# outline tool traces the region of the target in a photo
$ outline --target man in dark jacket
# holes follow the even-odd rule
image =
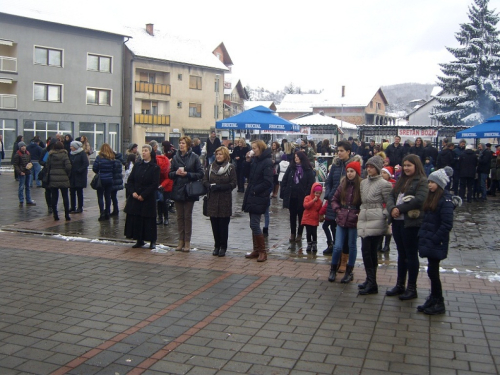
[[[426,146],[425,147],[425,154],[424,152],[425,158],[430,157],[433,159],[430,161],[434,164],[436,164],[439,151],[433,146],[431,141],[430,140],[426,140],[428,141],[425,141]]]
[[[18,144],[19,148],[14,155],[13,163],[15,170],[19,176],[19,186],[18,190],[19,204],[20,207],[23,207],[24,201],[24,191],[26,196],[27,206],[35,206],[36,204],[31,198],[30,188],[31,180],[31,173],[32,165],[29,152],[28,153],[26,149],[26,145],[22,140]]]
[[[210,136],[207,140],[206,145],[207,161],[209,166],[210,165],[214,162],[215,158],[215,150],[221,146],[221,142],[219,138],[216,137],[216,132],[212,131]]]
[[[404,148],[401,144],[401,137],[397,136],[395,136],[394,141],[394,143],[388,146],[385,151],[387,157],[389,158],[390,162],[390,166],[394,167],[397,165],[402,165],[402,161],[404,156],[405,156],[405,152]]]
[[[449,143],[446,148],[439,152],[436,164],[436,169],[440,169],[445,167],[448,166],[452,168],[453,168],[454,161],[455,159],[455,155],[453,151],[454,147],[454,143]],[[449,189],[449,186],[446,188]]]
[[[465,151],[460,155],[458,163],[459,165],[459,173],[460,183],[459,194],[463,201],[465,201],[465,191],[467,187],[467,201],[469,204],[472,200],[473,188],[476,172],[478,158],[476,154],[473,149],[473,145],[467,145]]]
[[[490,149],[492,145],[488,143],[485,145],[481,143],[478,148],[479,151],[478,166],[477,170],[479,179],[481,196],[482,201],[487,201],[486,194],[486,181],[489,175],[491,166],[492,153]]]
[[[30,155],[33,166],[32,171],[32,177],[30,187],[33,187],[34,181],[35,180],[37,188],[42,188],[42,183],[38,179],[38,175],[42,168],[39,162],[42,154],[43,148],[38,145],[40,140],[38,136],[34,137],[30,143],[27,147],[27,150]]]
[[[465,152],[466,142],[466,141],[462,139],[459,143],[458,147],[455,147],[453,151],[454,151],[454,162],[453,167],[454,171],[453,176],[453,185],[452,189],[456,196],[459,192],[460,166],[459,160],[461,155]]]

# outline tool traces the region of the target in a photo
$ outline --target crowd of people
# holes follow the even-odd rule
[[[419,310],[427,314],[439,314],[445,312],[439,276],[439,262],[446,258],[450,233],[453,223],[453,209],[463,201],[486,200],[488,194],[495,195],[499,188],[500,144],[493,153],[490,144],[479,144],[477,150],[462,139],[456,147],[445,139],[440,152],[430,142],[418,138],[413,142],[402,143],[400,136],[395,136],[393,144],[384,139],[381,144],[358,142],[351,138],[332,147],[328,140],[316,143],[306,140],[273,142],[268,146],[262,139],[247,143],[245,139],[236,139],[234,148],[225,147],[212,131],[202,149],[200,140],[186,136],[179,138],[178,150],[168,141],[152,141],[142,146],[130,144],[124,157],[104,142],[91,165],[95,176],[90,184],[96,191],[100,213],[98,221],[105,221],[119,214],[117,192],[125,188],[125,237],[135,240],[134,248],[141,248],[148,242],[151,249],[156,247],[157,225],[169,225],[169,212],[176,214],[178,241],[175,251],[190,252],[194,203],[203,197],[203,214],[210,219],[214,243],[213,256],[224,257],[227,253],[230,219],[233,213],[233,190],[244,194],[242,210],[248,214],[254,249],[244,257],[262,262],[267,260],[266,238],[269,227],[269,207],[272,199],[281,198],[283,207],[289,210],[290,243],[301,243],[305,227],[308,253],[317,253],[317,227],[321,224],[327,240],[327,247],[322,254],[332,256],[328,281],[335,282],[338,273],[344,273],[341,283],[351,283],[357,254],[357,238],[361,237],[361,248],[366,280],[358,286],[360,295],[378,294],[377,274],[378,252],[389,251],[391,239],[395,240],[398,256],[398,275],[396,285],[385,292],[387,296],[398,296],[402,301],[417,298],[417,282],[419,271],[419,256],[428,258],[431,293]],[[43,142],[36,136],[27,146],[21,135],[17,138],[12,156],[20,206],[36,205],[29,190],[35,185],[44,189],[48,213],[58,220],[58,200],[61,193],[65,220],[71,220],[71,215],[83,212],[83,199],[92,148],[85,137],[74,138],[66,133]],[[315,160],[326,154],[332,157],[327,158],[328,172],[324,186],[316,181]]]

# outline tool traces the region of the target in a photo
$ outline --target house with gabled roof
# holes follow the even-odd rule
[[[263,106],[272,110],[276,112],[277,110],[277,108],[274,102],[275,101],[245,101],[244,104],[244,110],[246,110],[254,108],[258,106]]]
[[[145,28],[127,28],[131,38],[125,42],[124,93],[124,123],[130,142],[141,143],[153,140],[162,141],[168,138],[175,146],[181,134],[193,137],[204,138],[208,136],[216,121],[223,118],[222,84],[224,80],[224,73],[229,71],[225,64],[199,41],[182,37],[155,29],[153,24],[147,24]]]
[[[230,74],[224,76],[224,119],[238,114],[244,111],[244,102],[250,98],[246,90],[243,86],[240,79],[237,78]]]

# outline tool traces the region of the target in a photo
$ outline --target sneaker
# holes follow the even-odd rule
[[[27,202],[27,206],[36,206],[36,203],[33,201],[29,202]]]

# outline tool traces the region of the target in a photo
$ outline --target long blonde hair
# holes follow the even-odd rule
[[[103,143],[100,149],[99,156],[110,160],[114,160],[115,158],[115,154],[109,144],[105,143]]]

